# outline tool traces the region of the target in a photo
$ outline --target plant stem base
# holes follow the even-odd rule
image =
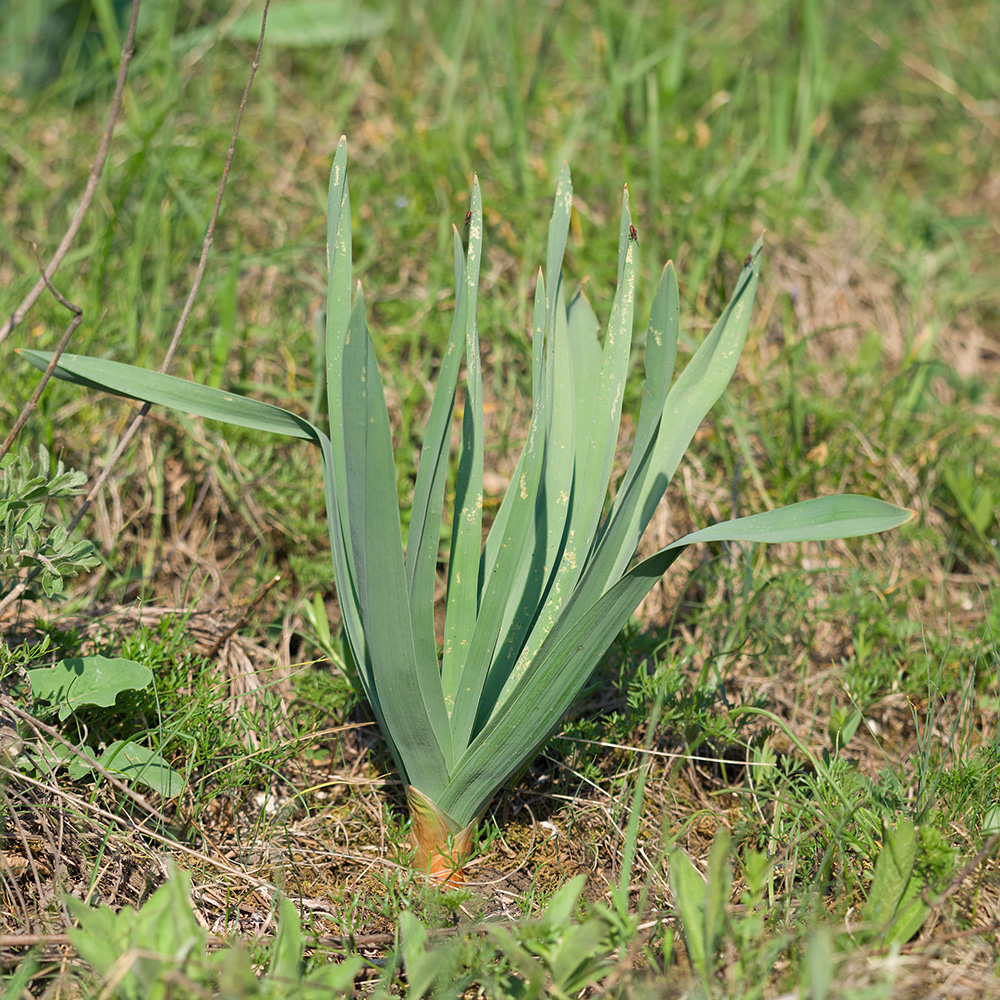
[[[441,810],[423,793],[412,786],[407,786],[407,799],[412,819],[411,830],[411,842],[416,852],[413,862],[413,869],[427,872],[430,882],[444,889],[455,888],[462,885],[466,879],[461,865],[471,854],[476,824],[476,820],[463,827]]]

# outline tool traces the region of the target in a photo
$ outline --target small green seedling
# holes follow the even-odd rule
[[[164,884],[136,912],[127,906],[116,912],[106,905],[94,907],[74,897],[65,897],[66,905],[76,924],[67,931],[71,944],[107,986],[101,996],[113,995],[127,1000],[162,1000],[179,995],[178,982],[186,984],[184,995],[254,996],[267,1000],[316,1000],[349,993],[364,961],[355,955],[340,963],[322,966],[308,975],[304,974],[304,941],[298,913],[287,897],[277,905],[277,927],[266,969],[255,971],[249,953],[238,943],[216,952],[206,960],[208,934],[195,917],[191,905],[191,880],[189,874],[174,870]]]
[[[726,830],[720,827],[715,837],[710,852],[707,874],[703,877],[686,854],[678,848],[671,852],[669,863],[670,881],[676,907],[680,916],[689,959],[708,991],[714,975],[716,949],[721,941],[725,929],[726,913],[732,886],[732,873],[729,861],[730,838]]]
[[[46,526],[46,508],[50,501],[72,498],[83,492],[86,477],[83,472],[65,469],[61,461],[53,463],[46,449],[39,447],[37,458],[24,449],[19,454],[9,453],[0,460],[0,599],[4,605],[33,580],[32,586],[48,599],[58,595],[63,591],[64,578],[94,567],[99,564],[93,545],[85,540],[73,540],[62,525]]]
[[[919,931],[927,915],[928,906],[923,897],[925,880],[916,868],[919,844],[917,827],[910,819],[902,819],[894,826],[885,828],[883,845],[876,862],[868,897],[861,911],[863,918],[882,934],[887,944],[903,944]]]

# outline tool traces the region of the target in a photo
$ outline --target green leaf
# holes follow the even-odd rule
[[[576,438],[574,454],[584,454],[589,444],[590,423],[585,419],[577,419],[576,415],[585,415],[593,405],[594,389],[599,380],[603,354],[599,338],[599,322],[591,305],[582,291],[577,291],[567,309],[567,339],[571,357],[576,413],[574,417]]]
[[[101,975],[106,974],[127,948],[131,911],[122,910],[120,916],[105,905],[95,908],[72,896],[64,897],[66,908],[79,926],[66,928],[70,942],[79,955]]]
[[[834,752],[838,752],[849,743],[863,719],[862,713],[855,708],[848,711],[831,705],[831,712],[828,724],[828,731]]]
[[[553,210],[548,230],[546,266],[545,275],[549,293],[547,308],[546,328],[551,331],[554,327],[558,303],[563,294],[562,285],[562,268],[572,211],[573,188],[569,164],[563,161],[557,181]]]
[[[915,876],[911,881],[906,897],[900,903],[890,924],[886,929],[884,935],[885,942],[890,945],[904,944],[909,941],[920,931],[927,917],[929,908],[922,898],[923,880]]]
[[[725,924],[725,909],[730,899],[732,884],[732,873],[729,861],[730,835],[724,827],[720,827],[717,831],[710,850],[707,876],[706,895],[706,902],[704,914],[705,938],[709,951],[714,953],[717,942],[721,939]]]
[[[164,374],[108,360],[63,353],[53,372],[56,377],[88,388],[110,392],[123,397],[164,405],[207,418],[249,428],[315,441],[319,431],[305,419],[276,406]],[[22,349],[18,353],[38,369],[45,370],[54,353]]]
[[[479,275],[482,252],[482,212],[479,184],[474,180],[463,300],[466,347],[466,396],[463,410],[462,433],[455,490],[441,674],[441,685],[447,705],[452,707],[460,684],[465,685],[463,670],[469,658],[470,646],[480,606],[480,586],[479,573],[482,545],[483,480],[484,470],[484,427],[481,367],[476,313]]]
[[[448,341],[441,360],[421,450],[411,507],[406,556],[406,567],[416,656],[428,659],[437,658],[434,618],[434,598],[442,523],[443,503],[448,474],[452,424],[458,378],[464,353],[465,331],[465,255],[458,229],[453,226],[453,246],[456,288],[456,308]]]
[[[67,928],[70,943],[103,979],[116,975],[117,996],[138,1000],[162,1000],[172,987],[171,975],[183,974],[190,961],[202,962],[207,942],[207,932],[197,923],[190,906],[190,875],[174,869],[166,883],[154,892],[137,913],[126,906],[117,915],[106,905],[94,908],[73,897],[64,897],[65,905],[80,926]]]
[[[126,690],[141,690],[152,682],[152,673],[146,666],[125,658],[110,658],[95,655],[86,657],[73,657],[61,661],[51,668],[40,668],[28,671],[33,697],[58,707],[60,722],[80,707],[86,705],[110,707],[115,704],[118,694]]]
[[[3,984],[6,997],[15,998],[32,996],[28,988],[36,978],[39,970],[39,965],[34,952],[29,952],[19,959],[15,969],[9,973],[3,974],[0,980]]]
[[[916,512],[901,508],[876,498],[861,495],[843,494],[808,500],[766,512],[715,524],[686,535],[669,545],[670,549],[698,542],[723,541],[741,541],[765,543],[819,541],[851,538],[882,532],[906,523],[914,517]]]
[[[826,1000],[834,979],[834,948],[830,933],[826,928],[818,927],[811,930],[807,941],[802,971],[803,987],[811,988],[813,1000]]]
[[[574,480],[574,508],[570,523],[573,540],[565,547],[564,566],[571,580],[578,576],[596,533],[609,483],[617,443],[632,337],[635,294],[635,244],[627,240],[621,278],[613,302],[604,345],[601,369],[595,394],[579,401],[587,406],[577,418],[590,425],[585,452],[581,453]],[[622,214],[627,214],[627,191]]]
[[[129,740],[115,742],[108,746],[97,760],[107,770],[120,774],[129,781],[139,782],[168,799],[180,795],[184,787],[184,777],[171,767],[159,754],[141,745]]]
[[[534,318],[533,379],[536,395],[526,445],[481,558],[482,596],[459,687],[456,687],[452,726],[456,758],[483,724],[494,692],[500,690],[520,650],[557,559],[570,506],[575,459],[574,446],[575,415],[570,348],[561,269],[568,234],[572,204],[572,184],[568,165],[564,163],[560,173],[548,237],[546,275],[537,282]]]
[[[586,875],[577,875],[557,890],[551,898],[545,912],[546,923],[556,927],[561,927],[570,923],[576,913],[576,909],[586,881]]]
[[[349,523],[344,420],[344,352],[352,315],[352,249],[351,216],[348,182],[346,137],[341,136],[331,170],[328,199],[327,238],[328,285],[327,292],[325,361],[330,438],[319,438],[324,457],[324,487],[332,555],[339,601],[349,648],[368,699],[398,767],[405,774],[400,752],[386,721],[372,674],[357,590],[357,577]]]
[[[417,661],[409,615],[390,428],[381,382],[364,315],[364,299],[359,293],[344,340],[343,360],[343,411],[342,422],[346,457],[347,511],[358,605],[369,659],[369,672],[407,780],[433,798],[447,784],[447,761],[451,753],[451,739],[436,661]]]
[[[668,261],[661,275],[652,307],[646,336],[645,357],[645,379],[639,417],[629,463],[624,478],[616,496],[612,516],[619,508],[623,499],[629,495],[629,487],[640,470],[649,470],[652,466],[642,465],[641,460],[650,443],[657,435],[673,372],[679,336],[679,290],[674,265]]]
[[[292,984],[301,981],[304,949],[299,915],[293,903],[286,897],[282,897],[278,906],[278,924],[271,950],[267,971],[269,977]]]
[[[132,914],[131,942],[133,946],[170,958],[182,964],[191,956],[198,962],[204,957],[208,933],[195,918],[191,905],[191,877],[188,873],[173,867],[167,880],[146,902],[137,914]]]
[[[354,986],[356,978],[365,966],[365,961],[360,955],[352,955],[337,963],[328,963],[315,970],[305,981],[301,989],[291,993],[291,1000],[330,1000],[331,996],[343,995],[348,996],[355,995]]]
[[[597,982],[609,969],[614,962],[614,948],[609,939],[607,924],[599,914],[590,914],[580,923],[572,923],[563,928],[556,945],[551,951],[548,960],[554,995],[568,1000],[576,997],[587,987]]]
[[[634,244],[629,240],[620,282],[615,297],[604,346],[600,373],[592,401],[579,417],[589,429],[574,469],[573,485],[564,538],[559,529],[559,507],[568,501],[560,496],[546,496],[545,521],[554,520],[561,547],[551,584],[516,664],[506,682],[505,692],[514,684],[533,659],[562,614],[565,602],[575,593],[577,582],[589,557],[600,521],[616,448],[631,343],[635,286]]]
[[[543,572],[538,581],[541,590],[519,595],[517,616],[525,621],[525,630],[531,627],[535,610],[556,581],[573,516],[581,502],[576,480],[582,473],[582,458],[588,454],[590,422],[586,417],[591,413],[596,381],[586,388],[574,377],[577,344],[570,341],[570,330],[562,292],[562,278],[557,274],[550,280],[558,280],[560,289],[552,319],[546,329],[546,388],[543,465],[538,490],[534,500],[536,529],[535,536],[541,540],[538,553]],[[594,331],[594,340],[590,347],[597,351],[599,372],[601,353]],[[533,613],[524,615],[527,608]]]
[[[705,881],[686,854],[680,848],[670,852],[669,867],[669,876],[675,904],[680,917],[690,962],[705,983],[708,979],[710,970],[709,944],[705,934],[705,916],[708,892]]]
[[[437,804],[458,821],[476,816],[502,784],[528,761],[556,726],[598,661],[643,597],[680,553],[664,551],[640,564],[628,576],[588,609],[575,593],[539,651],[516,680],[493,709],[486,724],[452,771],[452,781]]]
[[[231,946],[220,949],[207,957],[208,968],[214,973],[213,977],[220,997],[252,997],[258,994],[267,995],[261,988],[254,970],[254,964],[244,942],[237,940]]]
[[[537,389],[525,446],[487,540],[483,556],[485,591],[469,661],[472,672],[467,685],[469,700],[477,710],[473,730],[459,729],[462,705],[454,723],[455,731],[467,736],[479,732],[492,709],[521,650],[522,643],[533,622],[534,610],[543,596],[546,579],[548,546],[538,540],[547,535],[548,524],[540,512],[546,509],[539,493],[548,448],[543,430],[550,404],[545,394],[548,376],[544,352],[545,282],[541,274],[536,287],[534,310],[533,382]],[[498,634],[494,630],[500,611],[502,618]],[[482,671],[487,671],[485,680],[480,679]]]
[[[687,546],[699,541],[739,540],[765,542],[849,537],[885,530],[911,519],[913,513],[869,497],[848,495],[822,498],[739,519],[723,522],[684,536],[633,567],[623,578],[594,600],[591,588],[577,588],[540,649],[518,676],[512,676],[482,731],[454,766],[451,783],[437,804],[459,823],[473,819],[502,784],[530,759],[558,723],[598,661],[643,598]],[[833,518],[836,527],[826,524],[825,517]]]
[[[357,4],[346,0],[288,0],[269,9],[266,25],[266,43],[292,48],[301,48],[325,46],[341,46],[375,37],[385,32],[388,22],[384,15],[364,9]],[[261,32],[261,14],[258,9],[244,14],[229,28],[228,35],[250,43],[256,43]]]
[[[887,925],[894,916],[913,875],[918,843],[916,827],[911,820],[903,819],[894,827],[885,829],[883,846],[877,859],[868,897],[862,910],[865,919],[881,926]]]
[[[703,419],[719,399],[732,377],[748,331],[759,268],[759,250],[762,243],[757,240],[753,267],[744,269],[723,313],[668,392],[658,424],[649,446],[642,454],[641,464],[604,529],[600,545],[589,568],[594,584],[602,589],[621,576],[633,556],[640,539],[681,459]],[[669,305],[664,302],[664,323]],[[664,296],[673,295],[669,287]]]
[[[402,910],[399,915],[399,928],[400,944],[407,984],[407,995],[418,998],[427,994],[436,979],[441,966],[441,956],[427,947],[427,930],[418,918],[409,910]]]
[[[518,975],[509,977],[508,981],[511,986],[510,993],[512,997],[539,999],[546,997],[547,971],[545,967],[527,947],[512,933],[504,927],[493,924],[487,924],[488,939],[503,955],[511,967],[516,970]]]

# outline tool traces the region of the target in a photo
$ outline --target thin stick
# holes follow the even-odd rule
[[[60,340],[55,352],[38,385],[30,398],[24,406],[7,437],[0,447],[0,459],[7,454],[17,435],[35,408],[42,392],[51,377],[59,357],[65,350],[72,335],[82,322],[83,313],[80,307],[70,302],[52,285],[48,276],[43,270],[41,281],[57,301],[73,313],[73,318]],[[3,611],[4,604],[0,604],[0,611]]]
[[[216,640],[205,654],[206,659],[212,660],[221,648],[245,623],[250,616],[273,588],[281,579],[280,574],[276,574],[249,604],[245,606],[237,618]]]
[[[46,287],[67,254],[97,191],[110,149],[115,128],[120,114],[128,71],[134,52],[134,43],[141,0],[133,0],[128,28],[123,44],[116,86],[109,110],[108,119],[79,205],[57,249],[40,279],[0,329],[0,345],[22,321]]]
[[[39,260],[39,268],[42,272],[42,281],[56,299],[73,313],[73,318],[63,335],[52,358],[35,390],[23,408],[7,437],[0,447],[0,459],[7,454],[18,434],[36,407],[41,394],[50,379],[59,358],[68,344],[73,334],[82,322],[83,313],[81,308],[67,300],[52,284],[42,268]],[[0,602],[0,615],[9,606],[18,600],[42,570],[42,566],[37,566],[29,572],[26,578],[17,582]]]
[[[260,33],[250,72],[239,107],[223,171],[206,235],[203,242],[201,255],[191,288],[159,371],[165,372],[175,352],[188,319],[203,278],[235,151],[236,144],[251,86],[258,68],[263,43],[270,0],[265,0]],[[122,435],[112,455],[78,511],[66,528],[70,532],[82,519],[94,499],[109,477],[114,466],[137,431],[150,407],[151,403],[144,403],[129,426]]]
[[[216,197],[195,275],[188,296],[159,370],[165,371],[173,357],[189,317],[202,282],[235,152],[235,148],[251,86],[259,65],[270,0],[265,0],[261,29],[254,58],[241,100]],[[148,412],[151,404],[145,402],[121,437],[113,453],[71,521],[65,527],[69,533],[80,523]],[[72,225],[52,262],[39,281],[38,289],[49,287],[49,277],[64,255],[82,220],[82,212],[78,210],[79,221],[74,218],[75,230]],[[54,368],[72,333],[79,324],[79,315],[61,342],[43,377],[42,382],[29,404],[33,408],[34,402]],[[0,333],[0,342],[21,320],[39,295],[32,293],[11,317]],[[38,573],[37,568],[0,602],[0,612],[20,596]],[[133,18],[123,52],[122,65],[126,65],[126,48],[130,60],[134,35],[134,21],[140,0],[133,0]],[[109,146],[112,127],[120,110],[121,96],[117,88],[105,137]],[[104,145],[91,172],[93,177],[96,169],[98,180],[107,155]],[[85,212],[93,193],[81,207]],[[57,294],[57,298],[71,308],[68,303]],[[16,427],[24,426],[22,419]]]
[[[55,729],[42,722],[23,710],[8,696],[0,694],[0,708],[25,722],[37,732],[42,732],[76,753],[83,762],[96,771],[123,794],[146,812],[160,821],[164,826],[168,826],[170,822],[169,818],[107,769],[88,753],[76,746]]]

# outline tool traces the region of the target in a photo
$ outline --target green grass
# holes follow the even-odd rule
[[[40,792],[15,773],[4,784],[4,934],[62,931],[61,893],[94,890],[114,906],[140,898],[109,882],[112,867],[168,850],[194,877],[194,906],[211,930],[244,939],[262,968],[278,945],[253,937],[271,913],[275,885],[304,905],[305,973],[360,952],[359,989],[380,996],[418,977],[445,995],[476,983],[491,997],[556,995],[577,985],[558,949],[592,958],[596,993],[631,998],[686,992],[722,997],[926,995],[952,974],[999,994],[992,916],[1000,890],[992,865],[999,814],[997,537],[1000,496],[996,169],[999,17],[992,4],[842,5],[816,0],[747,5],[598,3],[421,6],[367,40],[318,48],[266,47],[245,119],[206,277],[171,373],[251,394],[308,415],[317,412],[313,316],[323,300],[326,181],[339,134],[349,137],[356,268],[364,283],[397,443],[399,495],[407,503],[437,362],[452,317],[450,225],[461,227],[473,170],[483,186],[485,249],[479,319],[495,472],[507,476],[527,421],[530,301],[560,162],[570,161],[577,196],[566,261],[605,321],[613,292],[619,187],[626,180],[640,241],[639,313],[646,309],[663,260],[678,262],[686,337],[682,354],[703,336],[760,230],[767,230],[758,308],[736,380],[699,433],[657,528],[668,539],[710,521],[833,491],[871,492],[918,510],[918,521],[888,537],[837,545],[700,552],[618,639],[563,729],[487,816],[477,871],[499,886],[439,897],[394,865],[405,839],[401,793],[358,697],[336,633],[317,634],[300,609],[315,598],[336,616],[316,458],[308,449],[154,412],[79,531],[99,548],[103,567],[55,601],[11,608],[4,618],[3,682],[16,693],[16,667],[41,665],[44,634],[64,657],[82,650],[129,656],[153,668],[156,689],[66,721],[59,731],[92,747],[131,737],[164,754],[188,780],[186,792],[136,833],[144,811],[103,780],[56,777]],[[54,284],[85,313],[71,350],[154,367],[161,361],[196,265],[252,47],[190,34],[220,24],[226,5],[152,4],[100,192]],[[73,42],[46,90],[22,89],[14,73],[25,50],[11,23],[1,31],[0,315],[7,316],[37,279],[33,242],[46,261],[75,209],[105,117],[118,44]],[[94,479],[126,422],[126,407],[51,384],[15,447],[45,447]],[[45,295],[7,342],[3,424],[9,427],[36,382],[13,347],[51,348],[70,315]],[[904,901],[881,912],[888,849],[909,818],[919,825],[901,877],[933,904],[894,966],[891,934],[905,932]],[[706,889],[723,900],[711,926],[692,927],[670,852],[681,847],[704,873],[718,829],[732,842]],[[3,964],[8,995],[44,996],[70,988],[44,940],[32,958]],[[173,995],[199,995],[219,980],[202,953],[190,957]],[[560,887],[586,872],[584,896],[535,923]],[[407,938],[421,934],[404,910],[431,929],[432,970],[422,973]],[[274,995],[307,995],[296,975],[264,978]],[[252,995],[239,958],[230,959],[228,996]],[[118,606],[176,609],[144,626]],[[82,994],[100,996],[103,980],[76,968]],[[51,846],[66,828],[75,830],[56,871]],[[235,624],[230,652],[211,648]],[[620,868],[635,851],[626,893]]]

